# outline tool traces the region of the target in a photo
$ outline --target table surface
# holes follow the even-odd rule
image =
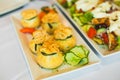
[[[18,10],[8,14],[1,17],[0,18],[0,50],[0,80],[31,80],[29,71],[28,70],[25,60],[18,41],[14,30],[12,25],[10,17],[13,13],[21,11],[24,8],[31,6],[35,3],[37,3],[37,1],[36,1],[28,3],[26,6]],[[90,67],[86,69],[84,69],[78,72],[78,71],[71,74],[67,74],[63,76],[55,77],[54,79],[52,78],[46,80],[120,80],[120,54],[115,54],[117,55],[110,56],[105,58],[101,58],[100,56],[101,62],[101,63],[95,66]]]

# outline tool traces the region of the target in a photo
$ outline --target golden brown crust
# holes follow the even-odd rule
[[[69,27],[59,27],[61,28],[57,28],[54,32],[54,35],[55,39],[64,39],[73,34],[72,29]]]
[[[50,34],[49,36],[45,30],[35,30],[37,31],[33,32],[33,37],[36,44],[40,44],[44,42],[50,38]]]
[[[61,51],[64,51],[65,52],[69,50],[73,47],[74,47],[76,43],[76,39],[73,35],[72,37],[65,40],[56,40],[56,42],[59,46]]]
[[[43,22],[41,23],[51,23],[56,22],[60,22],[59,15],[56,13],[49,13],[43,17],[41,21]]]
[[[34,28],[39,27],[40,23],[40,21],[38,17],[36,17],[30,20],[22,19],[21,22],[24,28],[25,27],[30,28]]]
[[[39,55],[36,57],[37,64],[38,63],[41,67],[49,69],[53,69],[59,67],[61,64],[62,66],[62,64],[64,60],[62,53],[57,53],[57,54],[49,56],[45,56],[41,54],[37,54]]]
[[[98,5],[106,1],[104,0],[99,0]]]
[[[58,44],[56,43],[54,39],[50,38],[52,39],[48,39],[50,40],[44,42],[44,43],[40,49],[40,52],[45,52],[46,54],[59,53],[60,52]]]

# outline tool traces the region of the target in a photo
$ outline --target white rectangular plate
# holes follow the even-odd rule
[[[82,29],[72,18],[69,13],[65,8],[61,6],[62,5],[58,3],[57,0],[55,0],[56,5],[62,10],[62,11],[70,20],[77,28],[87,40],[93,47],[96,51],[94,52],[98,51],[96,52],[98,53],[103,57],[105,57],[113,55],[120,53],[120,50],[115,50],[109,51],[103,48],[100,48],[100,46],[87,36],[87,35]],[[120,8],[118,6],[115,7]]]
[[[0,15],[1,15],[8,12],[23,6],[29,2],[29,0],[0,0]]]
[[[99,59],[89,47],[80,36],[75,30],[72,26],[67,20],[60,12],[57,8],[56,9],[59,14],[61,20],[64,25],[69,26],[71,27],[73,31],[75,36],[77,39],[77,44],[80,44],[86,46],[89,50],[90,51],[89,58],[89,63],[87,65],[83,66],[72,67],[67,65],[64,65],[59,68],[58,69],[57,71],[55,70],[52,71],[43,69],[39,67],[36,63],[34,59],[33,53],[31,52],[29,48],[28,43],[30,40],[29,36],[30,37],[28,34],[21,33],[20,30],[22,27],[20,22],[21,18],[21,17],[20,13],[16,13],[12,15],[12,18],[13,26],[17,35],[21,48],[23,52],[23,54],[25,57],[25,59],[29,67],[30,73],[31,71],[31,75],[33,79],[33,80],[37,80],[45,78],[53,77],[54,79],[54,76],[63,75],[64,77],[64,74],[71,73],[74,71],[80,70],[86,67],[87,68],[93,65],[95,65],[99,63],[100,61]],[[52,5],[48,2],[44,1],[38,1],[31,3],[34,4],[31,8],[34,9],[34,8],[40,10],[41,7],[46,6],[50,6]],[[37,4],[37,8],[36,6]],[[39,4],[39,8],[38,6]]]

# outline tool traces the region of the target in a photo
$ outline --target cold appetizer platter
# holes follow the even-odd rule
[[[120,20],[120,7],[116,5],[112,2],[108,0],[104,1],[106,0],[56,0],[56,3],[59,7],[68,17],[76,26],[79,30],[85,37],[88,41],[99,54],[104,57],[112,55],[119,53],[120,53]]]
[[[43,1],[39,1],[33,4],[35,5],[31,7],[33,8],[26,8],[18,13],[13,14],[12,16],[12,20],[14,27],[15,30],[26,60],[30,70],[33,80],[39,80],[45,78],[53,77],[54,79],[54,76],[62,75],[85,68],[89,67],[90,66],[98,64],[100,62],[99,59],[93,52],[80,36],[75,30],[72,26],[67,20],[56,7],[51,4],[51,3]],[[36,5],[38,6],[39,4],[39,7],[35,7]]]

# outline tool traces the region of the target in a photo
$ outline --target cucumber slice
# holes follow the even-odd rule
[[[86,64],[88,64],[89,60],[88,57],[84,57],[86,58],[82,58],[79,64],[82,66]]]
[[[86,53],[84,49],[83,50],[82,46],[76,46],[70,50],[72,52],[77,56],[81,58],[82,58],[86,57]]]
[[[79,64],[79,63],[81,60],[81,58],[77,56],[73,53],[72,52],[68,52],[67,54],[66,52],[65,58],[66,62],[71,65],[73,66]]]
[[[107,29],[105,28],[101,28],[97,30],[97,35],[99,35],[105,32],[106,32]]]
[[[89,54],[89,50],[87,49],[88,48],[82,47],[85,52],[86,56],[87,58]]]

